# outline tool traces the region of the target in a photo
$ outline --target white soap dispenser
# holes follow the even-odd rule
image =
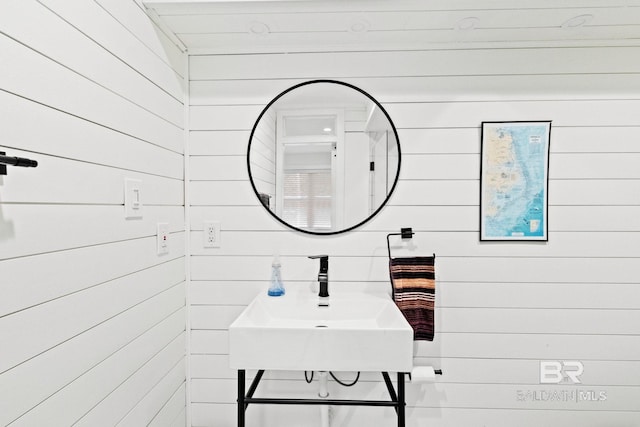
[[[270,285],[268,291],[268,296],[281,296],[285,294],[285,291],[281,276],[281,266],[278,255],[275,255],[272,264],[272,269]]]

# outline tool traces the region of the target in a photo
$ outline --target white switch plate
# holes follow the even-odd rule
[[[169,223],[157,223],[157,255],[169,254]]]
[[[221,245],[221,228],[220,221],[204,221],[204,232],[203,245],[204,247],[219,248]]]
[[[143,214],[143,206],[141,200],[141,195],[142,181],[135,179],[125,178],[124,183],[124,195],[125,217],[127,219],[142,218]]]

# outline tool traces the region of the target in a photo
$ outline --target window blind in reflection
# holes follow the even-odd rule
[[[284,178],[283,217],[286,222],[297,227],[318,231],[326,231],[331,230],[332,193],[331,184],[331,170],[306,170],[304,171],[285,171]]]

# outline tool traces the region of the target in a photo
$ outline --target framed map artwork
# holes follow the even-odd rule
[[[493,241],[548,241],[548,173],[551,121],[517,121],[515,122],[482,122],[481,145],[480,218],[480,240]]]

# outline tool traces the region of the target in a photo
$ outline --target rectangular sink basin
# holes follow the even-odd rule
[[[333,293],[328,300],[328,307],[319,306],[319,298],[311,292],[288,292],[282,297],[268,297],[266,293],[258,295],[231,325],[229,329],[230,351],[230,365],[234,369],[345,371],[410,372],[412,368],[413,346],[413,330],[388,294],[348,293]]]

